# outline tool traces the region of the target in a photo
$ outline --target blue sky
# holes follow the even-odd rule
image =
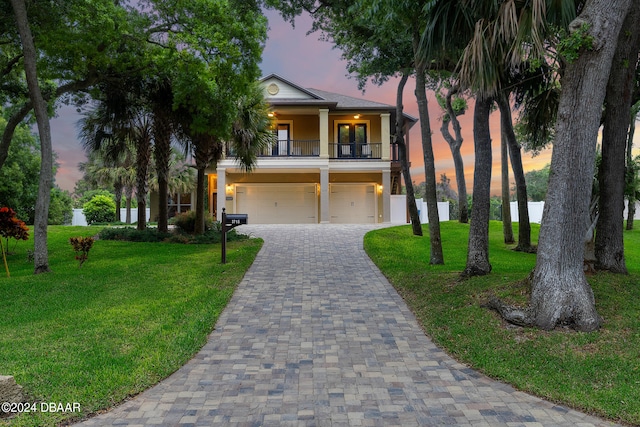
[[[357,81],[347,76],[346,63],[340,59],[340,51],[333,48],[331,43],[319,40],[319,33],[307,34],[312,22],[308,16],[298,18],[294,29],[289,23],[283,21],[276,12],[266,11],[269,22],[269,37],[265,47],[260,67],[264,75],[275,73],[303,87],[310,87],[395,105],[396,80],[392,80],[380,87],[367,85],[364,95],[357,87]],[[64,189],[72,191],[76,182],[81,176],[77,165],[86,159],[77,137],[76,121],[80,118],[73,107],[63,106],[58,111],[57,117],[51,121],[52,131],[53,147],[58,156],[59,169],[56,178],[56,183]],[[455,176],[450,151],[439,132],[441,111],[430,95],[430,121],[433,132],[434,153],[436,160],[436,177],[445,172],[455,186]],[[465,158],[467,189],[471,192],[473,180],[473,143],[471,121],[473,111],[468,111],[463,118],[463,135],[465,140],[462,151]],[[411,135],[412,179],[418,183],[424,180],[424,167],[419,136],[419,124],[415,125]],[[494,141],[494,167],[492,193],[499,194],[499,141],[499,114],[492,114],[492,133]],[[418,118],[417,106],[414,95],[414,81],[410,79],[405,90],[405,112]],[[550,161],[550,152],[532,159],[530,154],[523,153],[524,170],[539,169]]]

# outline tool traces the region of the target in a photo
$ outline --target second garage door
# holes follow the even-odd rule
[[[332,223],[354,223],[359,224],[376,222],[376,203],[375,184],[331,184],[330,191],[330,214]]]
[[[236,184],[236,213],[248,213],[248,221],[252,224],[285,224],[308,223],[317,223],[317,200],[315,184]]]

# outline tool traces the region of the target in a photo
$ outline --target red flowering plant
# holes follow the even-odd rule
[[[0,207],[0,251],[2,255],[7,276],[10,277],[6,256],[8,249],[8,241],[10,237],[17,240],[28,240],[28,235],[29,229],[23,221],[17,218],[14,210],[7,207]],[[4,238],[6,243],[4,246],[1,238]]]
[[[68,240],[76,253],[75,259],[79,261],[79,269],[88,258],[88,254],[92,246],[93,246],[94,240],[92,237],[73,237]]]

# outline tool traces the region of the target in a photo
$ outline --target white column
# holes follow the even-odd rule
[[[391,159],[390,146],[390,139],[391,135],[390,130],[390,113],[384,113],[380,114],[381,120],[381,134],[382,152],[381,157],[383,161],[387,161]]]
[[[390,170],[382,170],[382,187],[383,185],[382,194],[382,205],[383,209],[382,216],[383,214],[382,222],[387,223],[391,221],[391,209],[390,194],[391,196],[390,187],[391,182],[390,177]]]
[[[329,158],[329,128],[328,109],[319,109],[319,128],[320,150],[320,158]]]
[[[328,168],[321,168],[320,171],[320,223],[329,223],[330,221],[329,188],[329,172]]]
[[[222,216],[222,210],[226,204],[226,168],[217,168],[217,216],[216,220],[221,222]]]

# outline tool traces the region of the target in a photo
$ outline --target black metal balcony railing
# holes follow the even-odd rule
[[[276,140],[261,152],[259,157],[318,157],[320,153],[320,140]]]
[[[329,157],[332,159],[382,159],[382,143],[359,143],[353,142],[351,143],[329,143]]]
[[[263,157],[319,157],[320,153],[320,140],[276,140],[264,149],[258,156]],[[382,159],[382,143],[353,143],[329,143],[329,159]],[[227,150],[227,156],[234,156],[233,150],[228,145]],[[393,160],[397,160],[397,150],[392,150]]]

